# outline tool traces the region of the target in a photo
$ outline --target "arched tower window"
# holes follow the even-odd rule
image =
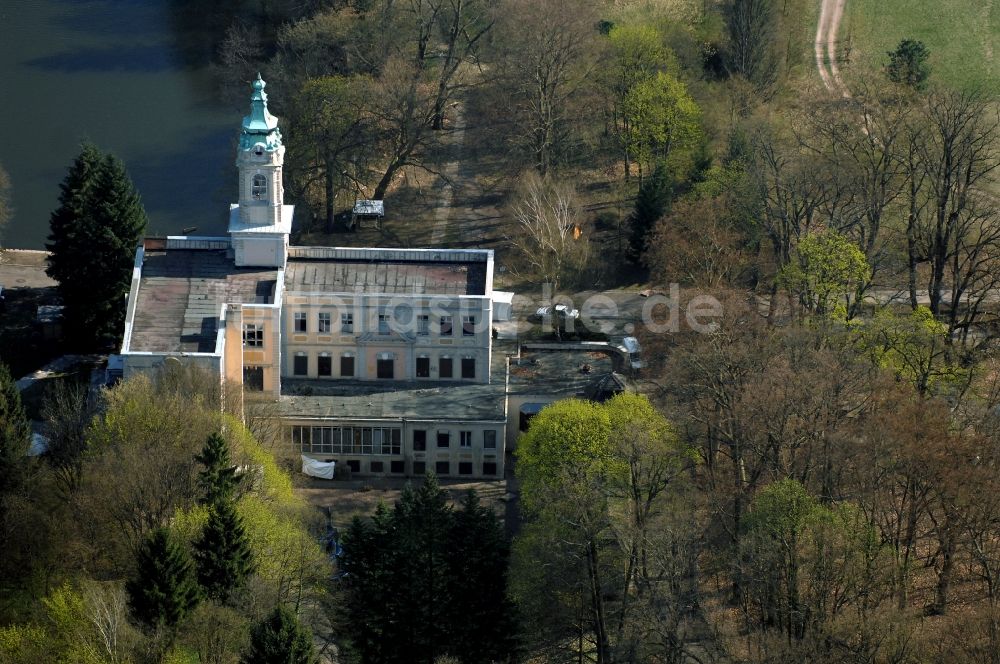
[[[256,200],[261,200],[266,198],[267,194],[267,180],[265,176],[261,174],[255,174],[252,179],[252,185],[251,190],[252,198]]]

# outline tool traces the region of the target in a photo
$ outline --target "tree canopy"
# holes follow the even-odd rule
[[[47,248],[49,252],[47,274],[59,283],[59,292],[63,300],[66,337],[70,345],[85,350],[103,349],[119,341],[123,330],[127,294],[129,290],[135,253],[146,227],[147,219],[138,194],[127,174],[123,163],[114,155],[101,153],[93,144],[85,143],[62,182],[58,208],[51,215]]]

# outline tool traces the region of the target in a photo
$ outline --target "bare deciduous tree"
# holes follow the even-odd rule
[[[507,237],[528,267],[546,282],[552,284],[552,292],[557,292],[560,286],[582,268],[588,257],[586,241],[576,237],[574,231],[580,224],[580,209],[574,188],[570,184],[543,177],[532,170],[524,175],[511,207],[511,213],[514,219],[514,231]]]

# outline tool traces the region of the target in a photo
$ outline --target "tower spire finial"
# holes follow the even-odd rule
[[[257,77],[252,83],[251,106],[250,114],[243,119],[240,145],[241,150],[248,150],[253,149],[255,145],[263,144],[265,150],[272,151],[281,145],[281,136],[277,126],[278,122],[276,118],[270,114],[267,108],[268,97],[264,89],[266,85],[259,71]]]

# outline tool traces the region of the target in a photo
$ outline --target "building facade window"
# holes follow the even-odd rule
[[[360,460],[348,460],[346,463],[349,469],[354,473],[360,473]]]
[[[473,475],[473,466],[472,462],[459,462],[459,469],[458,471],[460,475]]]
[[[378,314],[378,335],[390,335],[390,314]]]
[[[318,315],[317,328],[318,333],[325,334],[329,334],[331,331],[331,313],[320,312]]]
[[[472,431],[460,431],[460,447],[465,448],[471,448],[472,444]]]
[[[304,354],[294,356],[293,361],[293,374],[296,376],[304,376],[308,375],[308,356]]]
[[[255,174],[252,179],[251,190],[252,198],[255,200],[259,200],[266,199],[267,195],[267,178],[261,174]]]
[[[416,360],[416,365],[415,369],[417,378],[426,378],[430,376],[430,357],[418,357]]]
[[[340,361],[340,375],[343,377],[352,377],[355,375],[354,366],[354,356],[346,354],[341,356]]]
[[[475,358],[463,358],[461,361],[461,375],[463,379],[475,379],[476,375],[476,363]]]
[[[332,358],[328,355],[322,355],[318,357],[317,364],[317,375],[323,377],[328,377],[332,376]]]
[[[453,365],[452,358],[446,356],[439,358],[439,378],[453,378]]]
[[[378,358],[376,362],[377,378],[382,379],[394,379],[394,360],[390,358]]]
[[[463,336],[470,337],[475,335],[475,317],[470,315],[468,316],[463,316]]]
[[[437,475],[450,475],[450,461],[437,461],[435,465],[435,471]]]
[[[437,448],[448,448],[450,445],[450,431],[437,431]]]
[[[413,430],[413,451],[426,451],[426,430]]]
[[[429,336],[429,315],[417,315],[417,336]]]
[[[298,312],[294,314],[294,331],[297,333],[305,333],[308,331],[307,318],[307,314],[304,312]]]
[[[354,329],[354,322],[352,313],[342,313],[341,316],[341,333],[353,333]]]
[[[496,442],[497,434],[496,430],[484,430],[483,435],[483,445],[484,449],[496,449]]]
[[[413,474],[419,476],[426,475],[426,462],[420,461],[413,461]]]
[[[451,336],[453,327],[452,320],[452,316],[441,316],[440,321],[439,332],[440,336]]]
[[[495,476],[497,473],[497,464],[494,462],[483,462],[483,475]]]
[[[371,461],[369,465],[371,473],[379,473],[383,472],[384,466],[383,461]]]
[[[401,474],[405,473],[405,461],[401,460],[391,460],[390,463],[390,472],[394,474]]]
[[[264,332],[263,325],[259,324],[249,323],[243,325],[243,345],[246,347],[259,348],[263,347],[263,338]]]
[[[391,427],[347,427],[325,426],[291,426],[292,447],[297,451],[316,454],[388,455],[402,455],[401,428]]]
[[[257,366],[245,366],[243,370],[243,378],[244,388],[248,391],[252,391],[256,392],[263,391],[263,367]]]

